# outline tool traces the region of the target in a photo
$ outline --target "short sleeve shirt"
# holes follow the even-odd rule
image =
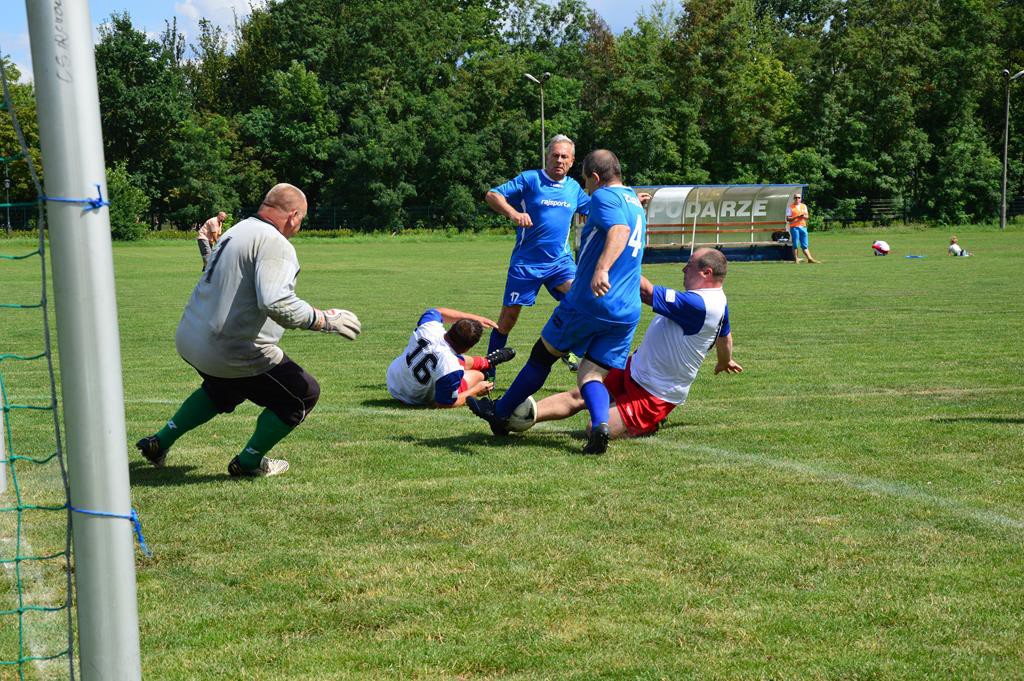
[[[569,240],[571,224],[575,213],[587,214],[590,198],[573,178],[567,176],[559,181],[554,180],[543,169],[525,171],[511,180],[490,190],[501,195],[515,208],[530,215],[533,226],[516,230],[516,243],[513,249],[510,265],[546,265],[564,257],[572,258]]]
[[[440,312],[435,309],[428,309],[420,318],[403,353],[394,359],[387,371],[387,387],[390,394],[402,402],[410,405],[427,406],[435,404],[451,405],[456,402],[464,373],[462,358],[453,350],[444,337],[446,332]]]
[[[216,216],[207,220],[201,227],[198,232],[197,238],[201,240],[213,242],[217,241],[220,237],[222,232],[222,225]]]
[[[641,266],[646,239],[646,216],[640,200],[632,189],[624,186],[601,187],[592,194],[588,220],[582,231],[576,278],[564,302],[570,306],[599,320],[620,323],[637,323],[641,314],[640,286]],[[601,297],[596,297],[590,286],[596,266],[605,246],[608,232],[614,225],[625,225],[630,229],[626,246],[609,270],[610,291]]]
[[[726,297],[722,288],[700,289],[682,292],[657,285],[654,289],[653,309],[656,314],[631,362],[631,373],[634,380],[653,395],[673,404],[683,403],[705,357],[719,337],[727,336],[731,331]]]

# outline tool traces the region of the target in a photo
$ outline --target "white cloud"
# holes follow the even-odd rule
[[[32,72],[29,35],[26,31],[19,33],[0,32],[0,49],[4,54],[9,56],[11,61],[20,73],[19,83],[32,83]]]
[[[192,28],[196,28],[200,19],[205,18],[222,27],[231,27],[235,16],[241,18],[249,15],[253,4],[262,5],[262,1],[254,3],[249,0],[182,0],[174,4],[175,12],[181,15],[188,20]]]

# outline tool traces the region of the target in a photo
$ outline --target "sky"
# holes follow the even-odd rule
[[[127,11],[131,15],[134,25],[155,37],[163,30],[165,20],[177,17],[179,30],[190,40],[198,33],[198,20],[205,17],[226,28],[232,27],[234,12],[243,17],[248,13],[251,0],[88,0],[94,29],[94,41],[97,37],[95,28],[113,13]],[[24,0],[0,0],[0,52],[9,55],[22,74],[22,81],[31,80],[31,59]],[[654,4],[654,0],[588,0],[588,4],[604,18],[614,32],[619,33],[633,24],[637,15]]]

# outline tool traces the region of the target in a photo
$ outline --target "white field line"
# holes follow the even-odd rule
[[[846,392],[802,392],[793,394],[747,395],[741,395],[717,398],[697,398],[706,402],[773,401],[798,399],[803,400],[836,398],[851,399],[866,397],[901,397],[956,396],[978,394],[999,394],[1019,392],[1024,392],[1024,386],[1004,386],[998,387],[956,388],[892,389],[880,389]]]
[[[987,526],[1016,530],[1024,530],[1024,520],[1008,516],[997,512],[979,508],[966,503],[929,493],[907,483],[832,470],[824,467],[789,459],[783,459],[693,444],[667,441],[658,442],[660,446],[716,457],[734,462],[760,466],[765,468],[797,474],[830,483],[838,483],[850,488],[939,508],[956,516],[973,520]],[[385,438],[341,441],[332,444],[338,448],[363,448],[385,444],[393,448],[418,447],[419,443],[395,441]],[[558,421],[539,425],[557,427]]]
[[[667,442],[662,444],[672,448],[707,455],[745,464],[750,464],[818,479],[824,482],[839,483],[848,487],[879,495],[884,495],[941,508],[955,515],[973,520],[985,525],[1024,531],[1024,520],[1007,516],[997,512],[981,509],[962,502],[928,493],[909,484],[831,470],[823,467],[788,459],[782,459],[687,443]]]
[[[938,507],[959,516],[969,518],[986,525],[1024,531],[1024,521],[995,512],[977,508],[961,502],[931,494],[907,484],[837,471],[789,459],[778,459],[759,455],[684,443],[662,442],[664,446],[799,474],[829,482],[837,482],[851,488]],[[1006,387],[940,388],[909,390],[887,389],[841,393],[802,393],[798,395],[758,395],[699,400],[705,402],[764,401],[789,399],[885,397],[1016,393],[1024,391],[1024,386],[1004,386]],[[357,413],[391,416],[457,419],[472,423],[461,410],[425,409],[353,406],[355,407],[320,407],[317,411],[328,413]],[[408,444],[384,439],[367,439],[335,443],[337,447],[364,447],[388,442],[389,446],[398,447]],[[929,415],[892,417],[886,421],[925,421],[934,417]],[[143,403],[174,403],[167,400],[139,399],[133,401]],[[542,423],[537,428],[547,429]]]
[[[32,612],[27,614],[26,637],[29,656],[47,656],[67,648],[66,614],[62,611],[44,613]],[[42,563],[35,561],[22,561],[20,570],[25,603],[31,605],[57,606],[57,598],[70,596],[64,594],[66,582],[62,582],[59,589],[47,585]],[[50,660],[36,660],[33,665],[47,677],[58,678],[62,671],[66,672],[68,661],[65,656]],[[0,540],[0,555],[13,556],[15,552],[15,538],[3,536]],[[4,563],[4,567],[13,592],[16,587],[14,563]],[[25,555],[35,555],[34,550],[22,533],[21,546]]]

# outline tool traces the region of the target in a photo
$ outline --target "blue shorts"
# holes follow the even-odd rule
[[[571,351],[580,356],[585,356],[606,369],[625,369],[637,323],[616,323],[599,320],[579,312],[562,302],[554,311],[540,334],[555,349],[565,352]]]
[[[546,265],[529,265],[519,264],[510,266],[508,273],[503,299],[503,305],[508,306],[518,305],[523,306],[533,306],[536,302],[536,297],[541,285],[545,286],[553,298],[560,301],[565,295],[555,290],[557,286],[575,279],[576,269],[575,261],[567,257]]]
[[[806,227],[789,227],[791,243],[793,248],[799,248],[808,249],[808,233]]]

